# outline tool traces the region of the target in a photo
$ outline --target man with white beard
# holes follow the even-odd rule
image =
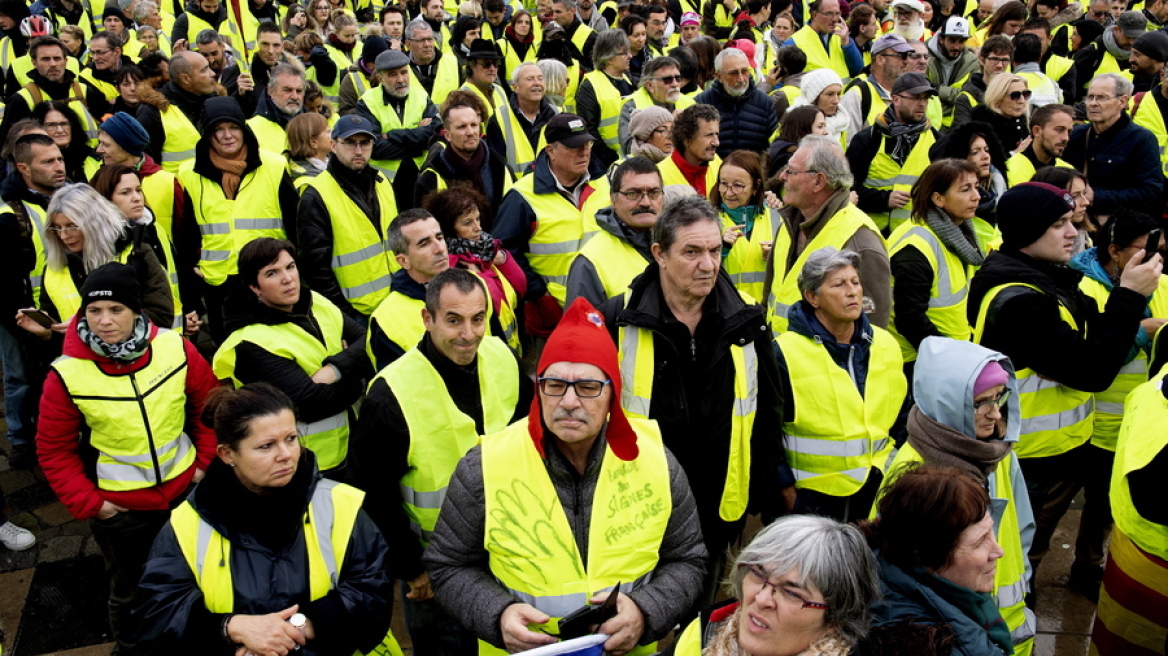
[[[926,36],[926,27],[922,15],[924,6],[921,0],[895,0],[892,4],[892,11],[895,17],[895,23],[890,33],[898,34],[910,42],[923,40]]]
[[[742,149],[763,153],[769,147],[770,139],[778,124],[778,117],[773,103],[769,97],[755,86],[753,71],[745,54],[736,48],[726,48],[715,57],[715,75],[717,79],[710,87],[695,98],[695,104],[708,104],[717,109],[721,117],[718,152],[719,156],[724,158],[732,151]]]

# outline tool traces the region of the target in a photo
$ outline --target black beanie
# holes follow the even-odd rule
[[[1068,192],[1050,184],[1038,182],[1027,182],[1015,186],[1006,191],[999,200],[997,207],[998,226],[1001,231],[1003,240],[1002,249],[1016,251],[1034,243],[1055,223],[1064,215],[1074,210],[1074,201]]]
[[[116,262],[112,262],[96,269],[89,274],[80,290],[81,298],[80,314],[84,315],[87,305],[96,301],[111,301],[123,304],[136,313],[141,313],[141,299],[140,286],[133,268],[127,265]]]

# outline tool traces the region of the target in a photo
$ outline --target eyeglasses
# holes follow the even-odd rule
[[[744,192],[749,186],[741,183],[728,183],[719,181],[718,185],[720,189],[731,191],[736,195]]]
[[[1012,60],[1008,57],[999,57],[987,56],[985,59],[990,62],[1002,64],[1009,64]]]
[[[110,49],[101,50],[90,48],[89,52],[92,55],[100,57],[110,54],[114,50]]]
[[[1095,18],[1102,18],[1106,16],[1110,12],[1106,11],[1093,11],[1091,15]]]
[[[69,122],[56,122],[52,123],[44,123],[43,128],[48,132],[65,132],[69,130],[70,126]]]
[[[66,226],[62,227],[52,226],[48,226],[44,229],[55,232],[59,234],[64,233],[71,233],[80,231],[81,227],[73,225],[75,226]]]
[[[659,81],[667,84],[680,83],[682,76],[678,75],[672,75],[668,76],[663,76],[651,79]]]
[[[361,149],[372,148],[374,141],[367,139],[358,141],[342,140],[338,141],[337,143],[342,146],[349,149]]]
[[[755,583],[761,586],[760,591],[770,587],[772,597],[779,599],[778,593],[781,589],[783,596],[792,602],[799,603],[802,608],[808,608],[820,610],[830,610],[830,606],[826,603],[807,600],[797,593],[777,583],[770,581],[768,573],[761,566],[745,566],[748,570],[749,575]]]
[[[582,398],[597,398],[602,394],[605,387],[612,382],[608,379],[604,380],[586,379],[571,381],[557,378],[541,377],[538,380],[541,393],[550,397],[561,397],[566,395],[568,388],[572,387],[577,397]]]
[[[406,40],[413,43],[425,43],[429,42],[432,43],[436,40],[432,37],[423,37],[419,38],[411,38]]]
[[[660,199],[663,195],[663,190],[660,188],[653,188],[651,189],[634,189],[624,190],[617,192],[630,202],[634,202],[643,198],[647,198],[654,201]]]
[[[1101,103],[1108,102],[1119,97],[1117,96],[1095,95],[1089,95],[1084,99],[1088,103]]]
[[[672,133],[672,128],[663,126],[656,129],[652,131],[652,134],[667,138],[671,137]]]
[[[792,176],[808,173],[813,174],[817,174],[821,172],[814,170],[796,170],[788,168],[783,171],[783,174],[789,177]]]
[[[1028,101],[1032,95],[1032,91],[1028,89],[1026,90],[1018,91],[1014,91],[1007,94],[1008,98],[1014,101],[1020,100],[1024,98]]]
[[[980,401],[973,403],[975,414],[980,415],[984,415],[989,413],[991,408],[1005,406],[1012,393],[1008,388],[1000,394],[997,398]]]

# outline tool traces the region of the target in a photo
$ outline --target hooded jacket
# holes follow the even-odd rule
[[[172,507],[190,487],[196,468],[206,470],[215,456],[217,440],[213,431],[201,421],[201,417],[206,396],[219,385],[210,367],[191,341],[183,339],[187,363],[185,371],[186,421],[184,429],[196,449],[195,463],[185,472],[159,485],[138,490],[117,492],[99,489],[95,481],[94,461],[97,454],[80,438],[88,433],[84,416],[71,397],[58,372],[50,371],[44,383],[37,434],[37,448],[41,467],[55,494],[75,518],[82,520],[96,517],[105,500],[132,510],[163,510]],[[97,354],[82,341],[77,332],[78,319],[74,318],[70,323],[64,339],[63,355],[92,361],[101,372],[110,376],[123,375],[146,367],[153,356],[152,348],[132,363],[119,363]],[[154,325],[149,328],[151,342],[162,332]]]
[[[981,344],[1009,357],[1017,370],[1029,368],[1046,378],[1083,392],[1097,393],[1107,389],[1125,362],[1144,314],[1146,299],[1136,291],[1121,287],[1113,290],[1102,313],[1097,310],[1097,303],[1079,290],[1078,284],[1083,274],[1066,266],[1039,260],[1015,251],[995,251],[989,255],[971,281],[967,311],[971,325],[975,324],[984,297],[992,288],[1009,283],[1026,283],[1042,291],[1015,286],[998,293],[988,311]],[[1077,323],[1077,331],[1060,318],[1058,306],[1060,302],[1068,308]]]
[[[964,48],[961,54],[955,59],[949,59],[944,48],[940,44],[941,37],[939,33],[927,41],[927,48],[930,55],[926,73],[928,79],[936,85],[940,100],[946,108],[951,108],[962,88],[957,84],[967,77],[979,71],[980,66],[977,55],[970,48]]]
[[[296,473],[286,487],[261,496],[246,490],[226,463],[216,460],[189,499],[196,512],[230,543],[230,564],[234,594],[234,613],[267,614],[296,605],[312,622],[317,636],[298,651],[306,656],[371,651],[389,631],[394,586],[384,567],[392,557],[389,546],[363,510],[359,511],[334,588],[318,600],[310,597],[305,531],[312,528],[303,519],[315,488],[322,479],[312,452],[303,448]],[[222,638],[223,614],[209,612],[202,593],[176,539],[172,524],[165,524],[156,539],[139,586],[145,600],[140,607],[142,622],[139,644],[147,654],[189,653],[230,656],[236,649]]]
[[[721,120],[719,125],[720,141],[717,151],[719,157],[724,159],[733,151],[743,149],[756,152],[765,152],[778,125],[778,118],[773,101],[757,87],[752,79],[749,87],[741,97],[733,97],[726,92],[721,82],[716,82],[695,98],[695,103],[712,105],[718,110]]]
[[[576,297],[583,296],[597,308],[608,299],[608,294],[597,272],[597,264],[590,261],[587,256],[581,254],[573,261],[568,276],[565,307],[569,306]],[[649,231],[636,231],[630,228],[617,217],[612,207],[606,207],[597,211],[595,216],[599,229],[632,246],[645,260],[646,265],[653,260],[651,252],[651,235]]]
[[[1076,255],[1069,264],[1071,268],[1100,283],[1110,292],[1115,288],[1116,284],[1100,263],[1098,257],[1098,247],[1092,247]],[[1152,338],[1141,325],[1131,352],[1125,363],[1130,362],[1137,354],[1138,349],[1149,350],[1152,345]],[[1152,317],[1150,307],[1145,307],[1144,318]]]

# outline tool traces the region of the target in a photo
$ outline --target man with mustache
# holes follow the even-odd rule
[[[246,121],[261,143],[269,150],[282,153],[288,149],[286,130],[289,121],[303,111],[305,82],[303,71],[290,64],[283,63],[276,66],[273,70],[268,83],[257,100],[255,114]]]
[[[545,345],[537,369],[537,391],[528,417],[486,437],[460,461],[451,479],[425,559],[439,601],[480,638],[480,654],[513,653],[557,642],[558,620],[589,603],[598,604],[615,594],[615,615],[584,631],[605,634],[604,652],[617,655],[656,653],[654,642],[666,634],[696,600],[705,556],[692,496],[681,467],[664,445],[656,421],[626,418],[622,405],[622,384],[617,356],[603,316],[584,299],[575,300]]]
[[[391,273],[396,270],[385,244],[391,220],[397,213],[397,204],[392,185],[377,169],[369,165],[377,135],[376,126],[360,114],[341,117],[333,131],[333,152],[325,171],[310,180],[300,199],[297,219],[302,275],[309,288],[325,296],[345,313],[364,324],[388,293]]]
[[[381,371],[371,383],[349,449],[358,482],[370,501],[365,507],[378,528],[400,550],[393,560],[393,577],[407,583],[408,591],[404,599],[410,639],[418,653],[455,656],[476,651],[475,637],[437,605],[421,555],[434,529],[451,475],[462,456],[477,443],[479,435],[495,433],[528,414],[534,390],[518,359],[502,339],[488,334],[489,300],[482,280],[468,270],[453,267],[438,274],[426,287],[422,317],[426,332],[406,354]]]

